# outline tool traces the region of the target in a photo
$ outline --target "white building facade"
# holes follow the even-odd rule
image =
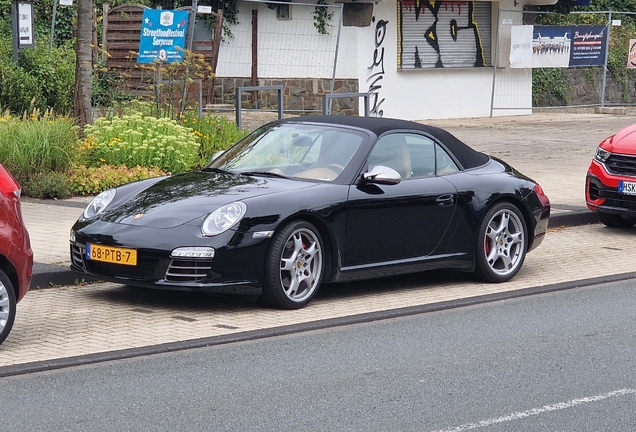
[[[271,3],[239,1],[239,25],[231,26],[233,37],[226,38],[220,50],[217,74],[220,80],[232,79],[235,85],[285,85],[285,111],[320,111],[322,94],[332,92],[371,93],[369,105],[370,115],[415,120],[530,114],[532,104],[532,75],[529,69],[509,69],[510,27],[522,23],[523,5],[515,0],[487,1],[382,0],[376,3],[337,3],[326,9],[330,16],[322,22],[327,24],[326,32],[318,32],[315,4]],[[364,98],[352,100],[358,114],[364,112]],[[553,3],[557,0],[526,0],[539,4]]]

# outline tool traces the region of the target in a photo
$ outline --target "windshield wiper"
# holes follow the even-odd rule
[[[206,172],[213,172],[227,174],[232,174],[232,172],[230,171],[219,168],[210,167],[206,167],[201,170],[201,171]]]
[[[245,171],[247,172],[242,172],[239,174],[250,176],[265,176],[283,178],[288,178],[288,177],[282,174],[276,172],[266,171]]]

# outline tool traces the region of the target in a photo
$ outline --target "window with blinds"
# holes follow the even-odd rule
[[[491,2],[455,1],[428,1],[406,0],[397,3],[398,31],[398,69],[407,69],[457,67],[465,68],[491,66]]]

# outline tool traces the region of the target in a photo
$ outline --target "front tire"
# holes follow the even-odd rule
[[[602,223],[608,227],[615,228],[630,228],[636,224],[636,218],[626,218],[620,215],[604,213],[599,213],[599,219]]]
[[[482,279],[488,282],[504,282],[513,278],[519,271],[525,259],[527,247],[527,229],[523,217],[517,207],[508,202],[500,202],[489,209],[483,219],[478,231],[476,251],[476,273]]]
[[[12,328],[14,322],[16,310],[16,299],[13,285],[5,273],[0,270],[0,344],[2,344],[9,334]]]
[[[307,305],[317,292],[321,283],[324,270],[324,252],[322,239],[317,229],[310,223],[303,221],[293,221],[284,226],[275,234],[268,251],[265,268],[264,295],[267,301],[273,306],[284,309],[298,309]]]

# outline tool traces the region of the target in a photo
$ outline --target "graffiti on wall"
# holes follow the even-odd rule
[[[367,68],[369,72],[366,82],[369,83],[368,92],[371,93],[370,114],[379,117],[383,117],[383,111],[380,107],[384,102],[386,98],[381,98],[379,92],[382,87],[381,82],[384,78],[385,73],[384,62],[384,57],[385,49],[383,45],[387,29],[388,21],[379,19],[376,23],[376,18],[372,16],[372,22],[375,23],[374,40],[374,47],[372,64]]]
[[[483,46],[474,12],[474,1],[402,0],[398,5],[398,67],[409,68],[463,66],[471,66],[478,67],[486,65]]]

